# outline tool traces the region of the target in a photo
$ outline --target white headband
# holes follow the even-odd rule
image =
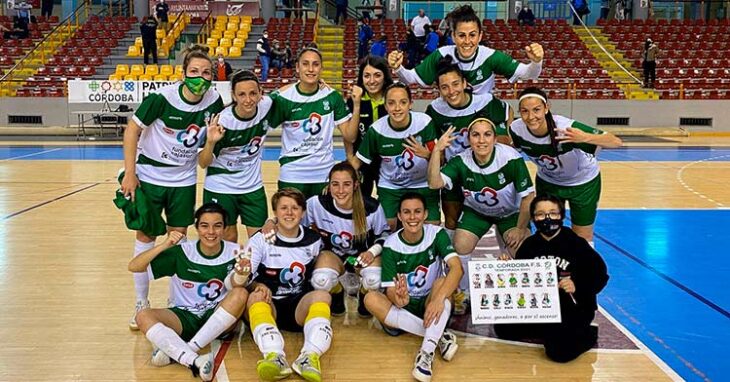
[[[533,93],[529,93],[524,95],[519,98],[518,103],[521,103],[521,101],[527,98],[537,98],[541,100],[546,104],[548,103],[545,97],[542,96],[538,94]]]

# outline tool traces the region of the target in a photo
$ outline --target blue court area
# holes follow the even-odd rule
[[[47,145],[38,145],[36,146],[0,146],[0,160],[123,160],[122,146],[117,145],[101,145],[93,146],[87,145],[69,146]],[[717,149],[704,147],[688,148],[630,148],[603,150],[599,153],[599,159],[605,161],[671,161],[730,160],[730,149]],[[263,154],[263,160],[278,160],[280,151],[279,147],[265,147]],[[344,149],[335,149],[335,156],[339,161],[345,158]]]

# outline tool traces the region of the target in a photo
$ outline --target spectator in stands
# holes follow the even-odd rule
[[[271,62],[272,66],[277,68],[280,72],[284,66],[286,61],[287,51],[283,44],[280,41],[275,39],[273,42],[271,54]]]
[[[590,13],[590,10],[588,5],[587,0],[571,0],[574,9],[573,14],[573,25],[581,25],[584,16]]]
[[[522,26],[535,26],[535,18],[534,14],[526,3],[521,10],[518,15],[518,24]]]
[[[453,41],[451,37],[451,22],[448,15],[442,19],[439,24],[438,29],[440,36],[439,46],[453,45]]]
[[[157,53],[156,32],[158,25],[157,20],[153,17],[145,16],[141,22],[140,29],[143,44],[144,58],[144,63],[145,65],[149,64],[149,57],[151,54],[154,65],[158,63]]]
[[[426,25],[430,25],[431,23],[430,19],[425,15],[425,11],[419,8],[418,15],[411,20],[411,26],[415,37],[419,39],[421,45],[425,44],[426,34],[427,33],[424,28]]]
[[[28,38],[29,34],[28,20],[24,17],[16,16],[13,19],[13,25],[11,30],[1,25],[0,26],[3,32],[3,37],[6,39],[23,39]]]
[[[263,35],[257,42],[257,50],[262,68],[261,71],[261,82],[266,82],[268,78],[268,74],[270,61],[271,57],[271,47],[268,38],[268,32],[264,31]]]
[[[218,54],[217,59],[213,66],[213,72],[215,81],[229,81],[230,77],[233,72],[231,65],[227,62],[225,60],[222,54]]]
[[[370,51],[370,55],[373,56],[385,57],[387,50],[387,37],[384,33],[380,38],[373,43]]]
[[[383,18],[383,8],[382,1],[380,0],[374,0],[374,8],[375,6],[374,13],[375,19],[379,19]]]
[[[168,20],[169,5],[164,0],[160,0],[155,6],[155,17],[159,23],[159,27],[167,32],[169,18]]]
[[[420,52],[422,45],[418,39],[413,32],[412,28],[410,28],[407,33],[406,41],[405,46],[405,50],[407,53],[407,61],[408,59],[407,68],[410,69],[415,68],[420,62]]]
[[[292,69],[293,68],[292,64],[293,60],[292,61],[293,54],[290,43],[287,41],[285,44],[285,49],[286,53],[285,62],[284,64],[286,68]]]
[[[643,84],[645,88],[654,88],[654,84],[656,79],[656,56],[658,55],[659,51],[658,45],[650,38],[647,38],[644,46],[642,67],[643,67],[644,80],[644,84]]]
[[[338,24],[342,25],[344,24],[347,17],[348,0],[335,0],[336,10],[335,23]],[[342,17],[340,22],[340,16]]]
[[[369,19],[363,17],[361,23],[358,35],[359,46],[358,47],[358,58],[359,60],[363,58],[367,55],[370,42],[373,36],[373,31],[369,24]]]
[[[41,16],[48,18],[52,15],[53,11],[54,1],[52,0],[41,0]]]
[[[432,29],[431,25],[427,25],[423,27],[427,34],[426,39],[424,46],[424,51],[427,56],[439,48],[439,44],[440,38],[437,32]]]

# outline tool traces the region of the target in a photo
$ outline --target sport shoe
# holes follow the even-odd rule
[[[362,318],[370,318],[372,315],[367,309],[364,302],[364,298],[366,294],[366,292],[365,294],[361,288],[358,292],[358,309],[357,307],[358,316]]]
[[[468,295],[463,291],[460,290],[455,292],[453,296],[454,304],[454,315],[462,315],[466,314],[469,303]]]
[[[384,324],[381,324],[383,331],[390,336],[395,337],[400,335],[404,332],[401,329],[397,328],[391,328]]]
[[[415,362],[414,368],[412,372],[412,376],[417,380],[423,382],[429,382],[432,377],[432,371],[433,353],[428,353],[422,350],[419,350]]]
[[[160,367],[166,366],[172,363],[171,358],[159,348],[155,348],[152,353],[151,360],[151,364],[155,366]]]
[[[307,382],[320,382],[322,381],[319,357],[316,353],[310,352],[302,352],[294,362],[292,366],[295,372],[304,378]]]
[[[332,294],[332,301],[330,309],[332,316],[340,316],[344,315],[346,311],[345,300],[345,294],[344,289],[339,292]]]
[[[265,381],[275,381],[283,379],[292,374],[292,370],[286,360],[284,355],[274,352],[269,352],[264,359],[257,361],[257,372],[260,378]]]
[[[194,362],[190,367],[191,370],[194,377],[200,377],[202,381],[212,381],[213,377],[213,372],[214,366],[210,354],[206,354],[197,357]]]
[[[139,330],[139,328],[136,321],[136,316],[138,312],[144,309],[149,308],[150,308],[150,304],[148,300],[141,301],[141,300],[136,302],[135,310],[134,314],[130,320],[129,321],[129,329],[135,331]]]
[[[451,331],[447,329],[439,340],[438,345],[439,351],[443,360],[447,361],[451,361],[459,348],[455,334]]]

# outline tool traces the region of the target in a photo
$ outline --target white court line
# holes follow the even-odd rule
[[[225,365],[225,361],[221,359],[221,362],[218,368],[217,372],[215,376],[218,382],[229,382],[229,379]],[[220,340],[216,339],[211,342],[211,356],[214,361],[217,355],[220,350],[222,344]]]
[[[28,154],[20,156],[8,158],[0,160],[0,162],[9,161],[24,158],[38,155],[42,154],[56,151],[64,149],[65,148],[53,148],[55,149],[51,149],[33,153]]]
[[[718,202],[695,190],[684,181],[682,177],[684,170],[688,168],[697,164],[722,158],[730,157],[730,155],[722,155],[720,156],[712,157],[699,160],[689,163],[681,167],[677,172],[676,178],[681,185],[690,192],[702,199],[704,199],[720,207],[725,207],[723,203]]]

